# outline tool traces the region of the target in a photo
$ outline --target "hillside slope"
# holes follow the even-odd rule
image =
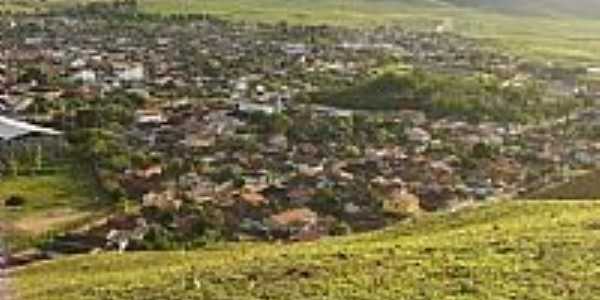
[[[71,258],[31,267],[16,273],[16,285],[22,300],[153,299],[391,299],[594,299],[600,292],[600,203],[584,203],[552,202],[540,203],[512,202],[467,210],[456,214],[427,217],[413,223],[400,225],[386,231],[307,244],[281,245],[243,244],[225,246],[219,249],[189,252],[141,253],[122,255],[107,254]]]
[[[145,12],[155,14],[208,13],[232,20],[257,21],[284,21],[297,24],[321,24],[325,23],[348,26],[367,26],[387,24],[399,24],[411,28],[431,30],[442,24],[450,31],[481,40],[492,46],[499,46],[513,53],[537,60],[586,64],[600,62],[596,51],[600,45],[600,21],[593,18],[582,18],[570,15],[555,17],[556,14],[563,14],[565,10],[552,5],[552,16],[540,17],[541,8],[546,6],[527,0],[515,0],[531,6],[527,8],[496,4],[491,0],[445,0],[454,2],[450,4],[441,0],[266,0],[230,0],[226,1],[208,0],[140,0],[140,9]],[[513,8],[513,13],[496,13],[504,7]],[[589,9],[589,13],[600,13],[600,9]],[[559,0],[543,0],[559,3]],[[598,2],[599,0],[577,0]]]
[[[545,15],[549,14],[568,15],[584,17],[589,17],[600,16],[600,0],[572,0],[568,1],[560,0],[538,0],[534,1],[530,0],[444,0],[444,2],[461,7],[489,9],[510,14],[522,14]]]

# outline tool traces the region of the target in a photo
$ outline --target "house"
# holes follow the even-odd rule
[[[208,148],[213,146],[216,142],[216,137],[214,136],[205,136],[198,134],[196,135],[187,135],[184,140],[181,141],[181,144],[189,148]]]
[[[240,201],[249,205],[253,207],[259,207],[268,204],[268,199],[267,199],[261,194],[257,192],[250,190],[245,190],[240,193],[239,197],[239,201]]]
[[[270,136],[268,140],[268,145],[270,148],[270,152],[278,152],[278,151],[287,149],[288,145],[288,140],[286,136],[282,134],[275,134],[277,135]]]
[[[405,133],[409,141],[418,143],[425,144],[430,142],[432,138],[430,133],[424,129],[419,127],[414,127],[406,130]]]
[[[42,163],[48,158],[59,158],[62,154],[62,145],[60,137],[62,133],[53,129],[43,127],[25,122],[19,121],[2,116],[0,116],[0,166],[4,168],[10,165],[10,161],[17,159],[21,160],[25,159],[29,163],[24,167],[38,170],[42,168]],[[31,158],[32,153],[35,153],[35,159]]]
[[[142,201],[142,205],[145,207],[153,207],[158,208],[162,210],[169,211],[178,211],[182,205],[182,201],[176,198],[174,190],[167,190],[162,192],[151,192],[144,195]]]
[[[87,65],[87,63],[84,59],[80,58],[78,58],[71,62],[70,65],[69,65],[71,69],[76,70],[83,68]]]
[[[295,186],[297,187],[292,187],[288,190],[286,195],[290,202],[296,205],[304,205],[311,201],[315,195],[316,194],[316,190],[312,188],[308,187],[307,187]]]
[[[135,116],[136,114],[136,123],[140,125],[158,125],[162,124],[166,122],[166,117],[160,111],[148,110],[137,110]]]
[[[116,77],[122,81],[129,82],[143,81],[145,77],[144,72],[144,66],[141,64],[131,66],[127,65],[116,65]]]
[[[236,113],[247,114],[258,113],[262,113],[267,115],[271,115],[276,113],[280,113],[282,111],[282,107],[279,105],[261,104],[246,102],[237,102],[235,109]]]
[[[299,208],[297,209],[290,209],[277,214],[275,214],[268,218],[264,223],[269,227],[272,234],[277,238],[289,238],[299,233],[311,231],[311,228],[315,228],[318,223],[318,214],[307,208]]]
[[[86,83],[92,83],[96,82],[96,75],[94,71],[90,70],[81,70],[73,75],[72,78],[74,81]]]
[[[156,165],[151,165],[139,170],[135,171],[135,175],[140,178],[144,178],[147,179],[155,176],[159,176],[163,174],[163,170],[162,165],[158,164]]]
[[[298,173],[304,176],[309,177],[314,177],[324,172],[324,167],[322,164],[314,166],[313,166],[306,164],[300,164],[296,167],[298,167]]]

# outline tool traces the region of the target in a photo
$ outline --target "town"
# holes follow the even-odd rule
[[[0,47],[0,170],[5,177],[69,159],[90,167],[100,186],[115,203],[134,208],[113,216],[88,234],[106,237],[109,244],[121,249],[163,249],[200,246],[211,240],[273,240],[304,241],[382,228],[396,221],[424,211],[452,210],[471,203],[528,196],[542,188],[566,181],[579,171],[593,169],[600,160],[599,111],[594,102],[600,94],[600,84],[577,79],[598,72],[593,66],[574,68],[532,61],[483,46],[480,42],[447,32],[441,25],[427,32],[392,26],[355,30],[327,25],[255,24],[227,21],[209,15],[157,16],[138,13],[135,0],[112,4],[95,4],[34,17],[18,14],[2,17]]]

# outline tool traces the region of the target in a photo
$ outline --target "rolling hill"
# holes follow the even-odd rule
[[[572,0],[568,1],[560,0],[538,0],[534,1],[528,0],[444,0],[446,3],[460,7],[483,9],[512,14],[550,15],[567,15],[583,17],[595,17],[600,16],[600,0]]]
[[[533,15],[567,15],[583,17],[600,17],[600,0],[573,0],[569,1],[559,0],[538,0],[534,1],[528,0],[284,0],[268,0],[273,4],[282,7],[306,6],[321,7],[325,5],[332,7],[345,8],[365,6],[383,6],[401,8],[462,8],[480,10],[480,9],[518,15],[528,14]],[[77,2],[84,3],[109,0],[80,0],[76,1],[56,0],[34,0],[30,1],[16,0],[7,0],[0,3],[0,7],[15,9],[20,6],[25,8],[48,7],[59,5],[72,5]],[[201,4],[211,6],[207,1],[195,0],[176,0],[170,2],[183,7]],[[154,2],[158,0],[138,0],[142,4],[146,2]],[[235,5],[237,1],[228,1]]]
[[[257,21],[285,21],[296,24],[330,24],[348,26],[373,26],[387,24],[398,24],[410,28],[431,30],[442,24],[450,31],[481,40],[494,47],[501,47],[511,52],[537,60],[584,64],[600,62],[597,51],[600,46],[600,21],[594,18],[582,17],[600,14],[600,9],[594,9],[596,5],[600,6],[600,0],[577,0],[580,5],[563,4],[558,0],[529,1],[525,0],[503,0],[499,1],[481,0],[381,0],[233,0],[224,1],[207,0],[140,0],[140,9],[145,12],[155,14],[208,13],[232,20]],[[585,3],[590,3],[591,8],[586,9]]]
[[[190,252],[157,252],[126,254],[103,254],[68,258],[33,266],[15,273],[14,287],[20,294],[20,300],[75,300],[98,299],[108,300],[243,299],[418,299],[594,299],[600,292],[600,268],[597,263],[600,259],[600,202],[507,202],[465,210],[452,214],[429,216],[379,232],[312,243],[287,245],[248,244],[226,245],[217,248]]]

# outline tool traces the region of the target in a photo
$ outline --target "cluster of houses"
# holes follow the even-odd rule
[[[130,146],[155,158],[114,173],[127,195],[142,206],[172,213],[168,227],[180,232],[196,230],[190,223],[218,226],[231,237],[277,238],[307,241],[325,235],[378,228],[395,219],[424,210],[450,208],[462,201],[518,196],[562,178],[567,170],[591,167],[600,159],[600,147],[591,136],[558,135],[587,118],[596,120],[597,111],[587,110],[570,116],[573,120],[533,126],[487,122],[478,124],[443,118],[432,118],[419,111],[369,112],[342,110],[331,107],[311,105],[299,99],[310,92],[334,86],[350,86],[392,61],[448,72],[493,72],[508,81],[524,77],[520,60],[509,55],[481,49],[476,42],[445,33],[411,31],[396,27],[356,30],[325,26],[294,26],[278,24],[234,24],[206,17],[195,19],[152,19],[117,24],[103,17],[50,16],[44,17],[14,17],[0,40],[0,112],[61,126],[73,98],[82,103],[117,93],[141,100],[132,121],[120,134],[127,135]],[[205,220],[188,207],[210,207],[212,212]],[[115,225],[113,229],[140,232],[133,226]]]

